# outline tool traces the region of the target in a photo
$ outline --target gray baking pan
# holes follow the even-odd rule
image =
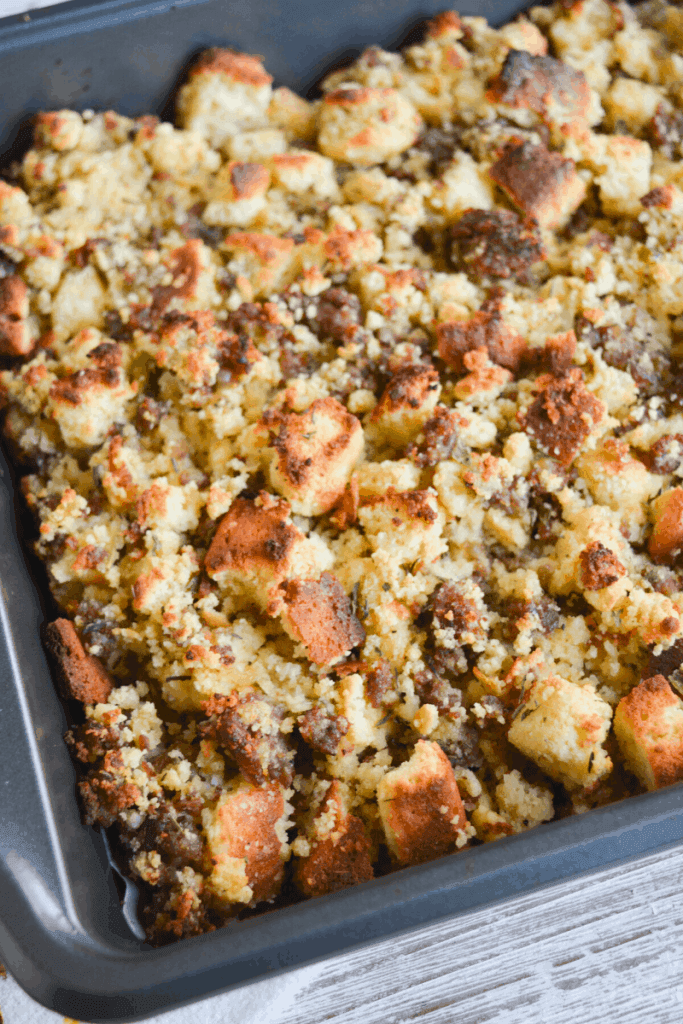
[[[45,585],[20,537],[21,505],[10,469],[0,454],[0,960],[33,998],[62,1014],[89,1021],[131,1022],[231,987],[486,904],[500,902],[542,885],[667,848],[683,839],[682,790],[678,786],[542,826],[536,830],[383,877],[344,892],[280,909],[159,950],[145,945],[134,915],[135,889],[114,876],[104,836],[81,824],[75,794],[75,773],[62,738],[67,725],[66,712],[57,699],[39,639],[39,627],[50,610]],[[63,107],[113,108],[127,114],[163,113],[186,63],[206,45],[226,44],[263,55],[276,80],[306,94],[326,69],[376,42],[389,48],[400,44],[423,18],[443,8],[447,0],[340,0],[332,9],[316,0],[175,0],[110,0],[96,5],[75,3],[0,21],[0,150],[6,163],[27,142],[26,117],[37,110]],[[457,6],[500,25],[520,8],[517,0],[466,1]]]

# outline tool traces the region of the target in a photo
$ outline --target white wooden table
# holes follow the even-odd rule
[[[500,906],[478,911],[326,962],[150,1019],[149,1024],[640,1024],[680,1024],[683,1019],[683,847],[622,867],[541,890]],[[64,1019],[35,1005],[10,978],[0,983],[0,1002],[5,1024],[62,1024]]]

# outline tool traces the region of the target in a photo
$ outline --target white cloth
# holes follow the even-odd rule
[[[269,978],[234,991],[211,997],[198,1003],[149,1018],[145,1024],[215,1024],[279,1024],[285,1014],[292,1006],[299,992],[311,985],[324,969],[322,964],[285,973],[278,977]],[[64,1024],[64,1017],[37,1004],[9,976],[0,983],[0,1009],[5,1024]]]
[[[40,7],[52,6],[56,0],[25,0],[0,0],[0,17],[7,17],[11,15],[21,14]]]

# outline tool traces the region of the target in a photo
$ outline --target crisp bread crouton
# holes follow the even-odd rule
[[[451,765],[437,743],[419,740],[411,758],[402,765],[383,776],[378,788],[378,799],[381,818],[390,851],[400,864],[421,863],[461,848],[467,841],[465,830],[467,822],[457,783]]]
[[[683,778],[683,703],[662,675],[641,681],[626,697],[620,701],[615,713],[614,728],[620,747],[629,768],[650,791],[675,783]]]

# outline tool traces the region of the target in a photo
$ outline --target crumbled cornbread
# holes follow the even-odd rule
[[[159,943],[213,929],[258,907],[325,893],[683,778],[683,81],[678,10],[659,0],[629,6],[619,0],[561,0],[499,29],[449,11],[429,23],[423,40],[398,55],[373,47],[323,82],[321,99],[310,102],[274,84],[257,57],[215,48],[200,57],[178,95],[178,128],[154,118],[57,111],[36,118],[33,146],[0,191],[0,379],[5,436],[19,465],[54,597],[65,615],[48,627],[46,641],[65,698],[82,702],[84,721],[69,732],[87,821],[117,826],[119,848],[141,886],[149,940]]]

